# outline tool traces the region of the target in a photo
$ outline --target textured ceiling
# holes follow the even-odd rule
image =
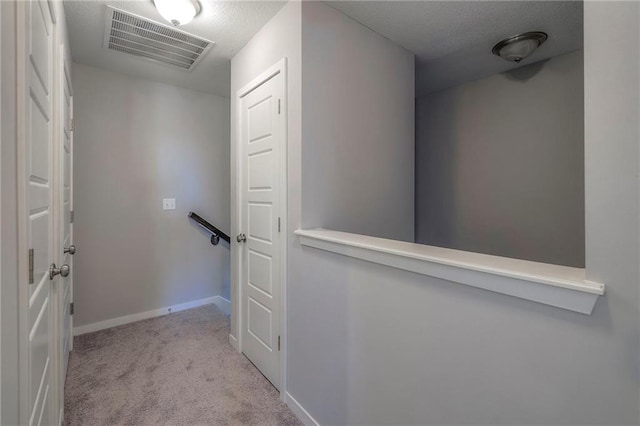
[[[65,0],[64,5],[67,18],[72,55],[75,62],[158,81],[178,86],[228,97],[230,88],[230,60],[250,39],[286,3],[282,1],[226,1],[200,0],[202,11],[191,23],[178,27],[182,30],[216,43],[196,67],[191,71],[185,71],[168,66],[159,64],[134,56],[105,49],[103,43],[107,5],[121,9],[161,23],[166,24],[154,7],[152,0],[111,1],[99,0]]]
[[[416,92],[418,96],[528,64],[582,48],[583,20],[583,6],[581,1],[332,1],[332,6],[364,25],[416,54]],[[543,31],[548,33],[549,40],[519,65],[508,62],[491,54],[492,46],[502,39],[515,34],[528,31]]]

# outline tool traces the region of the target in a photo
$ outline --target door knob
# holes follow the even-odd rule
[[[50,280],[53,280],[55,276],[60,275],[63,277],[67,277],[70,273],[70,268],[68,264],[64,264],[59,267],[58,269],[56,266],[54,262],[50,267],[49,276],[50,276]]]
[[[236,237],[237,242],[246,242],[246,236],[243,232]]]
[[[75,245],[70,245],[68,248],[64,248],[64,252],[65,254],[68,253],[71,255],[74,255],[76,253],[76,249]]]

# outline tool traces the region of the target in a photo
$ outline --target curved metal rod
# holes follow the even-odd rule
[[[210,223],[195,213],[193,212],[189,212],[188,217],[193,220],[197,223],[202,227],[211,233],[211,242],[213,245],[217,245],[220,238],[230,243],[230,237],[226,234]]]

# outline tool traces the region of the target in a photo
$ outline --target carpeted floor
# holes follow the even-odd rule
[[[229,319],[212,304],[202,307],[76,337],[65,384],[65,425],[303,425],[280,399],[278,392],[243,355],[236,352],[229,344]]]

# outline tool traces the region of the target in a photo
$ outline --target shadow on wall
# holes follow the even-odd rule
[[[512,81],[519,81],[525,83],[534,77],[544,69],[546,65],[549,60],[543,60],[527,66],[517,68],[503,73],[505,77]]]
[[[584,120],[583,67],[582,52],[578,51],[435,93],[416,99],[416,243],[584,268]]]
[[[230,268],[229,266],[231,261],[230,256],[230,252],[231,248],[230,243],[221,238],[216,245],[210,244],[210,248],[213,250],[221,250],[225,251],[222,255],[226,260],[227,267],[220,270],[221,276],[219,277],[222,284],[220,296],[228,300],[231,300],[230,287]],[[208,241],[211,241],[211,233],[207,230],[187,217],[190,227]]]

